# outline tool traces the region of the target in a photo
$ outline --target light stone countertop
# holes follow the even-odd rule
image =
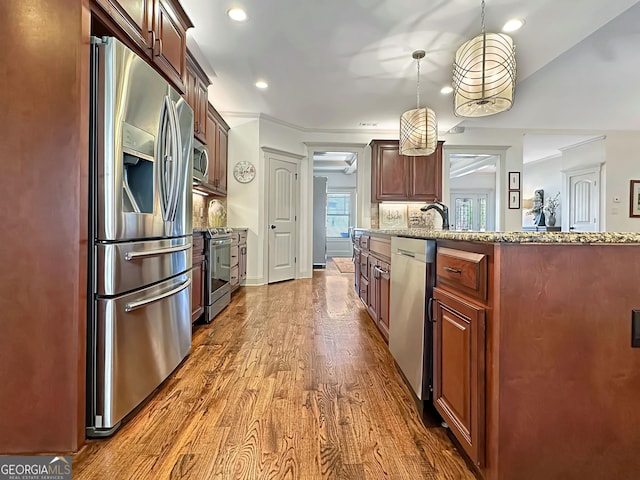
[[[358,228],[354,230],[393,236],[401,236],[427,239],[472,241],[494,243],[578,244],[640,244],[640,233],[628,232],[595,232],[591,233],[581,232],[576,233],[562,232],[525,232],[521,231],[507,232],[466,232],[420,229],[367,229]]]

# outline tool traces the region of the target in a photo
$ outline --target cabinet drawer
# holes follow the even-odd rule
[[[230,248],[230,267],[233,267],[238,265],[239,257],[239,249],[238,245],[232,245]]]
[[[239,284],[239,278],[240,280],[238,267],[237,265],[230,268],[230,284],[232,287]]]
[[[385,238],[371,237],[369,241],[369,251],[384,259],[391,259],[391,251],[390,238]]]
[[[363,249],[369,250],[370,241],[370,237],[367,235],[362,235],[360,238],[360,247]]]
[[[437,251],[436,267],[437,275],[436,283],[438,287],[447,287],[454,290],[459,291],[473,297],[483,300],[487,300],[487,256],[483,254],[448,248],[440,247]]]
[[[247,231],[240,231],[239,234],[239,243],[242,244],[247,242]]]
[[[203,234],[198,232],[194,232],[193,235],[193,255],[200,255],[204,254],[204,239]]]

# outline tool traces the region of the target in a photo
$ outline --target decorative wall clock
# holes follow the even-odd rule
[[[243,183],[247,183],[251,182],[254,178],[256,173],[255,166],[251,162],[245,161],[241,161],[234,166],[233,173],[234,177],[238,182]]]

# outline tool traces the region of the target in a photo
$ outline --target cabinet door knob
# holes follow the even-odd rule
[[[272,224],[270,226],[271,229],[276,229],[276,225]]]

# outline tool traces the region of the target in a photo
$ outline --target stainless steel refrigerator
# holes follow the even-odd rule
[[[104,436],[112,434],[122,419],[152,392],[180,363],[191,349],[191,318],[192,176],[193,111],[180,95],[146,62],[113,37],[92,38],[91,52],[90,203],[90,252],[87,393],[87,435]]]
[[[327,248],[326,241],[326,223],[327,201],[327,177],[314,176],[313,203],[313,268],[326,268],[326,252]]]

